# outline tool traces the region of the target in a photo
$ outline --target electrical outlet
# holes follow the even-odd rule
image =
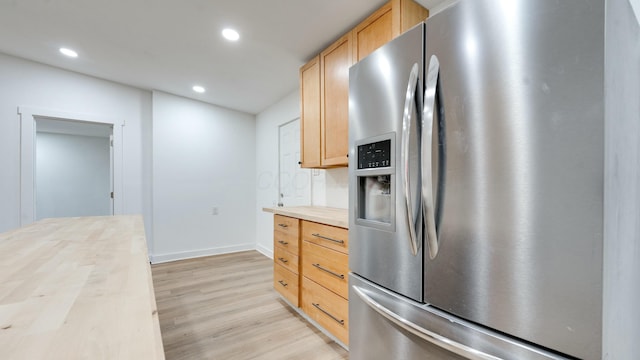
[[[219,213],[218,207],[212,207],[211,214],[214,215],[218,215]]]

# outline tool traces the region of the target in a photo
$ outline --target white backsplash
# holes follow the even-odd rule
[[[348,209],[348,168],[335,168],[337,169],[317,170],[312,170],[312,205],[317,206],[324,206]]]

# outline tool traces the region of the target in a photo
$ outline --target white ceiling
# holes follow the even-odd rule
[[[74,71],[150,90],[159,90],[254,114],[260,112],[298,87],[298,68],[314,55],[387,1],[384,0],[113,0],[0,0],[0,52]],[[229,43],[220,36],[221,29],[228,26],[236,28],[242,37],[239,42]],[[66,58],[57,51],[62,46],[73,48],[80,54],[77,59]],[[208,89],[205,94],[196,94],[191,89],[197,83]],[[435,0],[418,0],[430,3]]]
[[[429,14],[430,16],[434,15],[450,6],[459,1],[460,0],[414,0],[418,3],[429,10]]]

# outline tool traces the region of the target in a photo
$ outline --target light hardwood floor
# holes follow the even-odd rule
[[[245,252],[151,265],[166,359],[348,359],[348,352],[319,331],[296,313],[284,302],[272,287],[273,261],[256,251]]]

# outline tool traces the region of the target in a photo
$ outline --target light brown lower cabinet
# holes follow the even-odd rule
[[[307,278],[303,276],[302,285],[302,302],[301,306],[302,310],[318,323],[344,343],[348,345],[348,300],[347,300]]]
[[[274,287],[284,298],[344,344],[348,345],[348,229],[278,215],[274,215]]]
[[[299,257],[297,254],[293,254],[276,246],[274,249],[274,262],[279,265],[283,267],[296,274],[300,273],[299,272]]]
[[[298,287],[299,278],[298,274],[291,271],[282,266],[277,263],[274,263],[274,288],[286,299],[295,306],[299,306],[299,285]]]
[[[274,282],[273,280],[274,287],[282,296],[295,306],[299,306],[299,243],[300,239],[299,224],[299,219],[278,215],[274,215]]]
[[[312,280],[342,297],[348,300],[348,255],[307,241],[303,241],[302,252],[302,257],[304,261],[301,271],[303,276]]]

